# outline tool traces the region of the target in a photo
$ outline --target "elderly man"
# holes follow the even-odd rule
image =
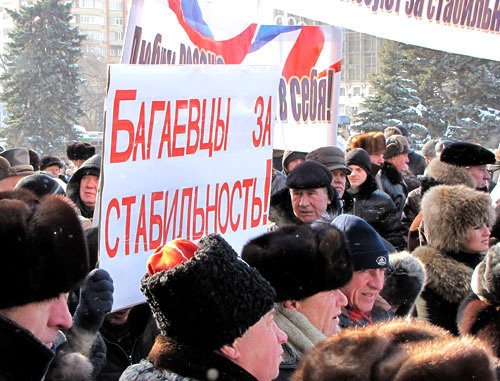
[[[486,165],[495,163],[496,159],[494,153],[479,145],[466,142],[455,142],[446,147],[441,153],[440,160],[445,163],[460,167],[466,168],[476,181],[476,189],[486,191],[488,191],[489,181],[491,177]]]
[[[0,192],[0,234],[2,238],[2,266],[4,270],[0,280],[0,286],[3,291],[0,299],[0,380],[40,380],[44,378],[50,364],[55,356],[54,350],[60,329],[69,329],[72,324],[72,318],[68,310],[67,301],[68,292],[74,289],[85,277],[88,271],[88,260],[84,234],[73,208],[69,203],[55,196],[49,196],[39,199],[26,190]]]
[[[146,379],[165,380],[181,379],[208,380],[270,381],[278,376],[283,350],[281,346],[287,338],[274,321],[274,308],[275,291],[267,281],[255,270],[242,261],[228,243],[220,235],[211,234],[200,240],[199,247],[186,239],[178,239],[158,248],[149,260],[147,274],[141,279],[141,288],[152,310],[161,333],[157,339],[147,359],[128,368],[122,375],[121,380],[142,380]]]
[[[344,327],[364,325],[393,318],[395,314],[388,303],[379,295],[384,286],[385,273],[389,266],[389,253],[383,244],[375,230],[361,218],[349,215],[341,215],[334,220],[332,225],[345,233],[352,260],[354,273],[351,281],[341,289],[348,299],[348,304],[343,310],[340,320],[340,325]]]
[[[92,219],[96,201],[99,181],[101,160],[101,155],[94,155],[82,164],[82,165],[73,175],[69,181],[66,190],[67,195],[79,208],[82,216],[89,219]]]
[[[271,213],[270,220],[280,227],[286,225],[309,224],[318,219],[323,218],[331,220],[340,214],[341,206],[337,191],[332,185],[332,175],[329,169],[321,163],[311,160],[300,164],[288,175],[286,182],[287,188],[282,189],[271,196]]]
[[[343,234],[335,228],[329,225],[313,227],[309,225],[288,226],[263,235],[250,241],[242,250],[242,258],[262,274],[277,291],[275,323],[288,335],[288,342],[283,344],[284,354],[278,380],[288,380],[295,369],[302,355],[311,349],[319,342],[338,332],[339,317],[342,307],[346,306],[348,300],[339,288],[346,285],[352,277],[352,265]]]
[[[399,217],[401,217],[408,191],[406,183],[402,175],[403,171],[408,170],[408,160],[409,146],[407,140],[403,135],[391,135],[386,142],[387,148],[384,154],[384,162],[379,173],[377,174],[376,179],[379,188],[390,196],[398,209]]]

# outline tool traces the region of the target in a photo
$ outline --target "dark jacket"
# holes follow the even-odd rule
[[[354,320],[351,315],[352,309],[348,306],[342,308],[342,312],[338,319],[340,320],[339,324],[342,328],[357,327],[393,319],[395,316],[395,314],[391,307],[381,296],[377,296],[377,298],[372,309],[369,313],[365,314],[366,318],[363,317],[358,320]]]
[[[384,162],[381,169],[377,175],[376,180],[380,190],[388,194],[391,198],[396,206],[398,213],[398,218],[401,219],[403,209],[407,195],[407,186],[401,174],[397,170],[395,166],[388,162]]]
[[[150,351],[159,332],[148,305],[144,303],[134,307],[130,312],[127,324],[120,328],[110,325],[106,320],[100,330],[100,332],[106,344],[107,350],[106,362],[104,367],[98,376],[96,381],[107,381],[118,380],[123,371],[130,365],[137,363],[146,358]]]
[[[83,176],[88,175],[93,175],[99,177],[100,175],[101,159],[101,155],[98,154],[93,156],[84,162],[80,168],[75,172],[69,181],[66,189],[66,193],[69,198],[75,203],[80,210],[82,216],[86,218],[92,218],[93,216],[94,209],[87,206],[83,203],[80,197],[80,183]]]
[[[288,225],[299,225],[304,223],[294,215],[289,188],[284,188],[273,194],[270,199],[270,220],[280,227]],[[333,220],[336,217],[341,214],[342,207],[337,192],[334,188],[334,200],[328,205],[327,212],[329,215],[329,219]]]
[[[417,311],[418,317],[448,330],[455,334],[458,334],[456,323],[456,318],[459,304],[472,292],[470,285],[472,273],[477,264],[482,260],[483,256],[480,252],[475,254],[460,252],[443,252],[430,246],[421,246],[414,251],[413,255],[422,262],[425,268],[427,277],[427,283],[417,303]]]
[[[214,352],[204,352],[191,347],[185,346],[170,339],[162,335],[158,335],[147,361],[141,361],[141,363],[130,366],[123,374],[120,380],[125,381],[170,380],[182,380],[186,379],[203,381],[213,379],[220,381],[256,381],[255,377],[228,359]],[[214,368],[218,374],[218,378],[207,378],[212,374],[213,376]]]
[[[402,228],[396,207],[390,196],[378,189],[375,181],[370,174],[365,181],[357,190],[349,189],[346,191],[354,197],[354,205],[351,213],[363,219],[371,225],[380,235],[391,243],[397,250],[403,250],[406,246],[405,234]]]
[[[0,381],[40,381],[45,375],[49,366],[55,355],[55,353],[46,346],[27,330],[9,319],[0,316]]]
[[[426,168],[426,160],[424,156],[414,151],[413,151],[408,154],[408,157],[409,161],[408,166],[410,171],[416,176],[423,175]]]

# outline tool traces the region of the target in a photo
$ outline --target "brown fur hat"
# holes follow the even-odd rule
[[[403,381],[410,380],[436,380],[440,378],[454,380],[497,380],[494,368],[495,360],[489,348],[479,340],[470,337],[460,338],[452,337],[448,331],[424,322],[409,322],[402,320],[389,321],[357,328],[350,328],[320,343],[303,357],[291,381],[368,380],[388,381],[393,380]]]
[[[2,239],[2,266],[3,272],[0,278],[0,289],[4,290],[0,299],[0,309],[7,308],[50,299],[74,289],[87,274],[89,269],[86,241],[79,219],[73,208],[63,197],[50,195],[39,199],[32,193],[26,190],[0,192],[0,235]]]
[[[350,141],[350,149],[361,148],[367,151],[371,155],[379,155],[384,153],[386,149],[386,140],[382,132],[368,132],[352,137]]]
[[[487,193],[475,190],[463,185],[452,186],[446,185],[438,185],[426,192],[422,200],[422,214],[426,238],[430,245],[440,250],[449,251],[459,251],[461,245],[467,238],[467,229],[486,223],[491,226],[494,221],[495,216],[490,197]]]
[[[276,301],[280,302],[288,300],[300,300],[321,292],[337,289],[346,285],[351,280],[353,271],[350,257],[343,233],[331,225],[319,226],[301,225],[299,226],[287,226],[262,235],[248,242],[242,249],[242,259],[255,268],[268,280],[275,289],[277,294]]]

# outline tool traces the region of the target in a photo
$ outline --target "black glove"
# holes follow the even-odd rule
[[[87,276],[80,290],[80,299],[73,318],[73,322],[74,326],[81,328],[94,333],[98,331],[103,323],[105,314],[111,312],[113,301],[113,290],[114,292],[113,282],[108,272],[102,269],[93,269]]]

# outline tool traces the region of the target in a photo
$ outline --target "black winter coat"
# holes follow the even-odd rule
[[[368,175],[366,181],[359,187],[357,191],[350,189],[347,191],[354,197],[354,205],[351,213],[363,219],[371,225],[380,235],[391,243],[397,250],[403,250],[406,246],[405,234],[404,234],[397,209],[390,196],[378,189],[375,181],[371,175]]]
[[[9,319],[0,316],[0,381],[40,381],[45,375],[49,366],[55,355],[55,353],[38,340],[32,333]]]
[[[148,305],[144,303],[136,306],[131,310],[128,320],[128,334],[126,338],[117,336],[114,331],[106,321],[101,328],[100,332],[106,344],[107,350],[106,363],[96,380],[99,381],[117,381],[125,369],[130,365],[134,364],[147,357],[152,347],[159,332]]]
[[[398,218],[401,219],[402,214],[406,198],[408,193],[407,186],[401,174],[397,170],[395,166],[388,162],[384,162],[376,178],[377,184],[381,185],[379,189],[388,194],[391,198],[396,206],[398,213]]]

